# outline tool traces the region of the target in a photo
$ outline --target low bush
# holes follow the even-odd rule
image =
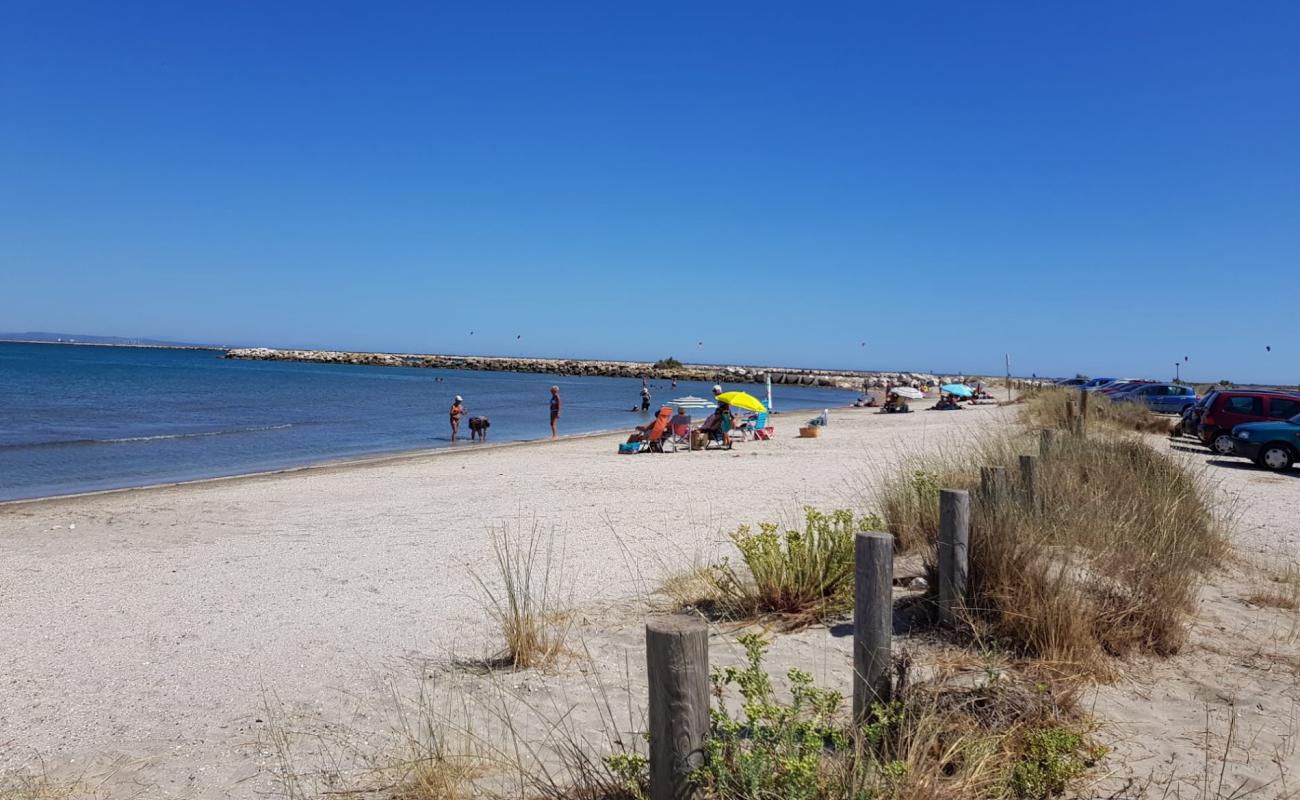
[[[1012,485],[1018,485],[1018,454],[1033,441],[1010,434],[978,444],[946,466],[942,477],[919,480],[914,470],[901,470],[880,492],[888,529],[934,544],[938,528],[936,479],[945,488],[972,490],[968,612],[972,631],[1018,653],[1055,663],[1061,670],[1106,676],[1111,667],[1106,657],[1134,652],[1169,654],[1179,650],[1203,574],[1226,554],[1226,539],[1208,501],[1209,491],[1202,481],[1139,440],[1115,436],[1065,437],[1037,467],[1037,501],[1032,503],[1018,491],[1002,491],[985,498],[978,493],[981,465],[1003,465]]]
[[[693,775],[707,799],[717,800],[856,800],[860,798],[1041,798],[1061,791],[1103,752],[1090,744],[1072,697],[1040,687],[1028,689],[1003,678],[981,687],[958,688],[901,681],[898,697],[887,704],[874,706],[864,723],[856,726],[844,717],[841,694],[816,687],[808,673],[795,669],[788,674],[790,701],[780,700],[763,664],[766,641],[751,635],[739,638],[747,656],[745,665],[713,671],[715,699],[704,765]],[[727,695],[738,692],[742,704],[736,714],[727,708]]]
[[[683,367],[683,363],[671,356],[665,359],[661,359],[653,365],[655,369],[678,369]]]
[[[803,529],[792,528],[782,532],[776,523],[760,523],[757,533],[749,526],[742,526],[730,536],[740,553],[743,569],[727,558],[704,573],[718,612],[729,617],[745,617],[767,614],[785,615],[790,621],[811,620],[850,606],[854,567],[854,535],[860,530],[880,530],[883,522],[875,516],[857,517],[850,511],[839,510],[826,514],[812,508],[805,508]]]

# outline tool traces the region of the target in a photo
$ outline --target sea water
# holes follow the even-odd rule
[[[490,417],[489,443],[549,438],[549,386],[559,384],[562,398],[561,435],[621,429],[644,423],[652,415],[628,410],[639,406],[639,379],[236,360],[224,359],[219,351],[0,342],[0,501],[241,474],[384,453],[477,445],[450,441],[449,408],[455,395],[463,396],[468,414]],[[778,410],[846,404],[854,395],[839,389],[773,386],[773,404]],[[690,394],[709,398],[710,383],[653,381],[652,412],[673,398]],[[759,385],[727,385],[762,396]],[[469,440],[467,418],[461,422],[461,436]]]

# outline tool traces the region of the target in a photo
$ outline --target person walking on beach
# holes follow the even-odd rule
[[[551,439],[557,439],[557,421],[561,411],[561,402],[558,385],[551,386],[550,415]]]
[[[458,436],[459,426],[461,418],[466,414],[466,410],[463,404],[462,396],[456,395],[450,411],[451,441],[456,441]]]

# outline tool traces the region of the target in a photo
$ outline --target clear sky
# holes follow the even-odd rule
[[[73,2],[17,0],[0,5],[0,330],[46,330],[275,346],[717,361],[794,365],[1000,372],[1007,351],[1017,373],[1169,376],[1185,355],[1184,377],[1300,382],[1300,4],[1293,2],[699,2],[609,3]]]

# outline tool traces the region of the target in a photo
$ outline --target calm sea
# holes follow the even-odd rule
[[[491,417],[490,442],[537,439],[548,436],[549,385],[560,384],[564,407],[561,435],[628,428],[646,418],[628,410],[639,402],[640,381],[629,379],[227,360],[212,351],[0,343],[0,501],[240,474],[365,455],[451,447],[447,411],[455,394],[463,395],[469,414]],[[774,406],[787,409],[845,405],[853,396],[842,390],[774,386]],[[655,405],[686,394],[708,396],[709,384],[652,382]],[[762,386],[730,386],[760,394]]]

